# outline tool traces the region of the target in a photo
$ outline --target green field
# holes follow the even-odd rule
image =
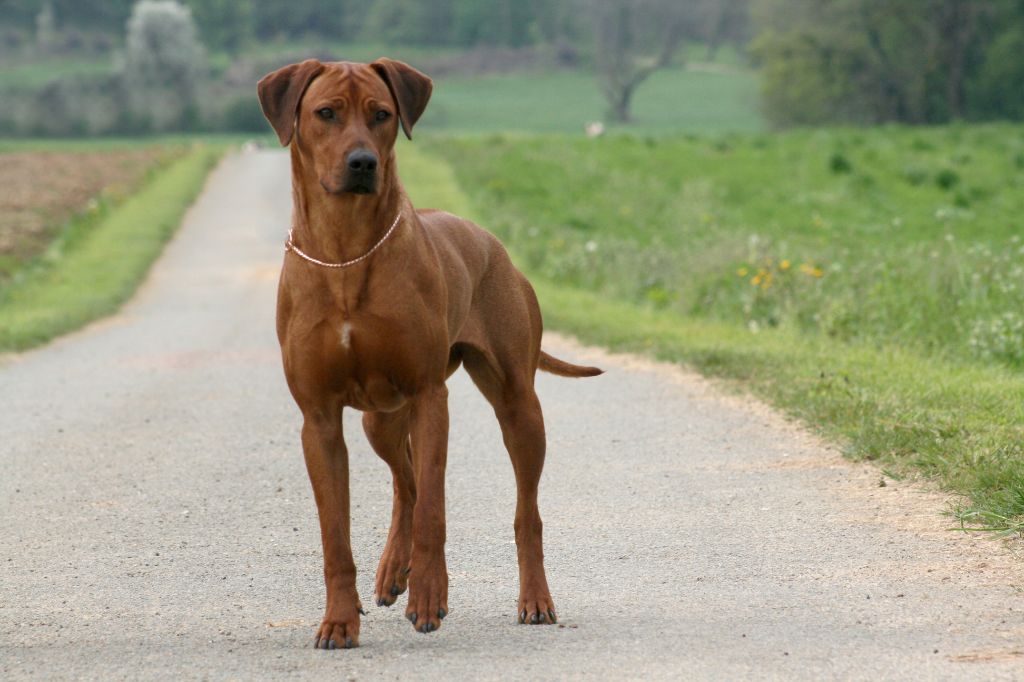
[[[1024,204],[1024,129],[1020,125],[952,128],[804,131],[783,134],[652,137],[614,136],[593,140],[567,136],[498,135],[425,140],[421,150],[447,161],[471,213],[506,242],[538,283],[548,322],[597,343],[652,353],[736,381],[842,443],[851,455],[881,461],[894,477],[919,472],[961,497],[958,514],[973,522],[1015,529],[1024,509],[1024,250],[1019,237]]]
[[[586,122],[606,120],[606,108],[594,76],[588,72],[555,70],[543,73],[520,73],[464,78],[439,79],[435,86],[434,96],[421,122],[422,130],[479,133],[514,131],[581,133]],[[756,77],[748,71],[718,73],[674,69],[656,73],[638,89],[634,104],[634,120],[627,129],[649,133],[681,132],[759,131],[765,127],[757,103]]]

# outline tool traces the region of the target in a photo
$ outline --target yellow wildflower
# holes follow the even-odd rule
[[[791,266],[791,262],[787,259],[785,259],[780,262],[780,269],[784,271],[788,270]]]
[[[748,273],[748,268],[744,267],[740,267],[736,272],[737,276],[742,277],[746,277]]]

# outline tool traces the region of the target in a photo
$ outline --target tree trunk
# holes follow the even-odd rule
[[[636,83],[630,83],[622,88],[614,94],[612,101],[612,107],[610,113],[612,120],[617,123],[628,123],[632,121],[631,108],[631,104],[636,85]]]

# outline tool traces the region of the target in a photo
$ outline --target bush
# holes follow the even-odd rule
[[[852,164],[849,160],[846,155],[841,152],[837,151],[830,156],[829,167],[833,174],[844,174],[852,172]]]
[[[205,70],[205,56],[189,9],[172,0],[140,0],[134,7],[127,25],[124,77],[130,107],[135,115],[150,120],[154,129],[159,131],[187,128],[198,109],[198,93]]]
[[[936,176],[935,180],[937,185],[942,189],[949,190],[958,184],[960,180],[959,174],[955,171],[951,169],[942,169]]]
[[[230,100],[224,110],[221,119],[221,128],[226,131],[239,132],[267,132],[269,128],[255,96],[250,94],[236,97]]]

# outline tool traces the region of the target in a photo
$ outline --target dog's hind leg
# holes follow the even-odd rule
[[[504,375],[482,352],[467,350],[464,355],[464,365],[474,382],[494,408],[513,467],[517,485],[517,498],[514,527],[518,558],[520,586],[517,617],[520,623],[544,624],[557,622],[555,608],[549,591],[543,561],[542,522],[538,506],[538,487],[545,458],[546,442],[543,413],[532,383],[532,372],[528,372],[526,362],[515,363],[519,370],[515,376]]]
[[[379,563],[376,576],[374,602],[379,606],[391,606],[399,595],[407,591],[412,539],[412,518],[415,501],[415,484],[412,466],[409,435],[409,411],[407,407],[392,413],[368,412],[363,415],[363,428],[374,451],[390,466],[393,478],[393,507],[391,524],[386,544]]]

